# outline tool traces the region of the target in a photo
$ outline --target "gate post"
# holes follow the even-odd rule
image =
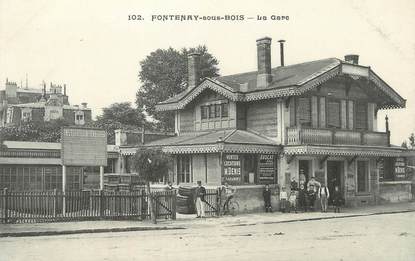
[[[145,191],[143,188],[141,191],[141,219],[144,220],[146,219],[147,208],[146,203],[145,197],[146,197]]]
[[[222,203],[221,200],[221,188],[218,188],[216,192],[216,216],[220,216]]]
[[[171,192],[172,200],[172,210],[171,208],[172,214],[172,219],[175,220],[176,220],[176,210],[177,198],[177,194],[175,190],[172,194]]]
[[[8,224],[8,189],[6,188],[4,188],[4,216],[4,223]]]
[[[56,212],[57,208],[57,189],[55,188],[53,192],[53,217],[56,218],[57,210]]]
[[[104,197],[103,190],[99,190],[99,213],[101,220],[104,216]]]

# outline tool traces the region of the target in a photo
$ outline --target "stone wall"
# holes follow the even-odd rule
[[[392,203],[397,202],[406,202],[412,200],[413,198],[411,186],[412,184],[409,182],[402,181],[402,182],[397,181],[393,182],[381,182],[379,185],[379,199],[380,203],[388,202]]]

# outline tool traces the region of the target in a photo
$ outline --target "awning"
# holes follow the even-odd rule
[[[285,146],[283,152],[284,154],[289,155],[318,155],[339,156],[343,156],[382,157],[398,157],[402,155],[402,148],[396,147],[365,146],[355,146],[333,145],[302,145],[298,146]]]
[[[281,152],[281,148],[275,141],[257,134],[247,131],[232,129],[228,130],[225,130],[206,132],[195,134],[196,133],[187,134],[171,138],[160,140],[144,145],[150,147],[160,147],[165,152],[171,154],[184,154],[207,153],[217,153],[221,152],[226,153],[247,153],[270,154],[276,154]]]

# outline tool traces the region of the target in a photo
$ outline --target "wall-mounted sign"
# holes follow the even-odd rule
[[[405,158],[401,158],[399,157],[395,159],[394,169],[395,177],[396,180],[402,180],[406,179],[406,163]]]
[[[240,158],[238,154],[226,154],[223,162],[224,172],[224,180],[227,182],[232,183],[236,183],[241,181],[241,162]]]
[[[274,155],[270,155],[262,154],[259,158],[259,166],[258,164],[259,170],[259,182],[262,183],[275,183],[275,164]]]

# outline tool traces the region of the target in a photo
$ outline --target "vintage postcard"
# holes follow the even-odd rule
[[[415,260],[415,29],[415,2],[411,0],[383,1],[370,0],[258,1],[149,0],[127,1],[70,0],[0,0],[0,260],[355,260]]]

